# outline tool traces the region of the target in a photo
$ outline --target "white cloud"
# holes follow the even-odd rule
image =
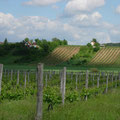
[[[116,8],[116,12],[120,14],[120,5]]]
[[[22,4],[27,5],[31,5],[44,6],[50,5],[58,2],[62,0],[32,0],[30,1],[25,2]]]
[[[92,38],[95,38],[102,43],[114,41],[119,41],[119,35],[120,31],[119,26],[115,26],[107,23],[101,22],[101,18],[102,16],[97,12],[95,12],[91,14],[80,14],[75,16],[68,21],[64,22],[63,21],[59,19],[55,20],[51,20],[47,18],[39,16],[32,16],[17,18],[16,19],[13,15],[9,14],[0,13],[0,40],[3,40],[7,37],[9,41],[13,42],[14,41],[20,41],[24,39],[25,37],[29,37],[31,39],[40,38],[40,39],[44,38],[48,40],[52,39],[53,37],[57,37],[60,39],[67,39],[70,44],[78,44],[76,45],[82,44],[86,44],[92,40]],[[89,24],[86,25],[86,23],[89,23]],[[85,20],[86,22],[85,24],[84,22]]]
[[[105,0],[69,0],[66,6],[65,10],[67,13],[74,14],[75,12],[86,11],[90,11],[96,8],[103,6],[105,4]]]
[[[102,16],[99,12],[95,12],[91,14],[78,14],[72,17],[71,18],[71,23],[77,26],[83,26],[81,27],[85,26],[83,27],[90,26],[99,26],[101,22],[100,23]]]
[[[113,29],[112,31],[111,29],[111,33],[114,35],[120,35],[120,30]]]
[[[101,43],[110,43],[111,41],[111,39],[109,33],[103,32],[96,32],[95,34],[96,38],[100,38],[97,40]]]
[[[94,12],[91,16],[93,20],[95,19],[96,20],[102,18],[102,15],[98,12]]]

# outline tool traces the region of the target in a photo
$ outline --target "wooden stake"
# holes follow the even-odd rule
[[[38,65],[38,73],[37,86],[37,107],[36,120],[42,120],[42,112],[43,98],[43,64],[41,63],[39,64]]]
[[[109,78],[109,74],[107,73],[106,85],[106,94],[108,91],[108,84]]]
[[[78,78],[78,73],[76,73],[76,90],[77,90]]]
[[[11,80],[12,82],[13,71],[12,69],[11,72]]]
[[[48,81],[47,71],[45,75],[46,86],[47,88],[47,79]]]
[[[100,78],[100,72],[99,75],[97,78],[97,88],[99,88],[99,84]]]
[[[17,85],[19,85],[19,69],[17,72]]]
[[[117,88],[117,76],[116,74],[115,81],[115,88]]]
[[[86,74],[86,80],[85,87],[87,91],[88,88],[88,80],[89,74],[87,69]],[[85,99],[87,101],[88,96],[86,94]]]
[[[66,80],[66,67],[64,67],[63,72],[63,80],[61,81],[63,81],[62,94],[62,104],[64,105],[65,96],[65,92]]]
[[[25,71],[25,77],[24,84],[24,88],[26,88],[26,76],[27,78],[26,73]]]
[[[3,64],[0,64],[0,96],[1,94],[2,84],[2,80],[3,68]]]

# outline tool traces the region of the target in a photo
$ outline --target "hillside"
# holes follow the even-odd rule
[[[80,50],[80,46],[59,46],[61,47],[57,47],[55,50],[42,60],[42,62],[48,65],[56,65],[64,62],[68,60],[78,53]]]
[[[105,47],[107,48],[103,48],[97,52],[94,58],[90,61],[89,65],[120,65],[120,48],[118,47]]]
[[[20,42],[14,43],[9,43],[7,40],[7,39],[3,42],[5,43],[0,44],[0,63],[7,65],[14,64],[36,64],[40,62],[41,60],[42,59],[47,56],[53,51],[56,47],[64,45],[67,45],[67,41],[65,40],[60,40],[56,38],[53,38],[52,41],[48,41],[44,39],[40,40],[39,39],[35,39],[34,42],[32,39],[32,41],[27,38],[26,39]]]

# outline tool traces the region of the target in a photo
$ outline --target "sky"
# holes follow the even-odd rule
[[[65,39],[67,40],[69,44],[78,45],[84,45],[91,41],[94,37],[95,38],[101,43],[120,42],[120,0],[0,0],[0,41],[2,42],[6,38],[7,38],[9,42],[18,42],[23,40],[27,37],[30,39],[35,39],[35,38],[51,40],[52,38],[56,37],[62,40]]]

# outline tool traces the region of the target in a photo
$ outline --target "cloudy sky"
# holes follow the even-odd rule
[[[96,38],[100,43],[115,42],[120,42],[120,0],[0,0],[0,41],[4,41],[5,38],[8,38],[8,41],[13,42],[21,41],[25,38],[28,37],[31,39],[39,38],[40,39],[44,38],[45,39],[50,40],[54,37],[56,37],[60,39],[64,39],[68,40],[69,44],[85,44],[91,41],[93,39],[91,38]]]

